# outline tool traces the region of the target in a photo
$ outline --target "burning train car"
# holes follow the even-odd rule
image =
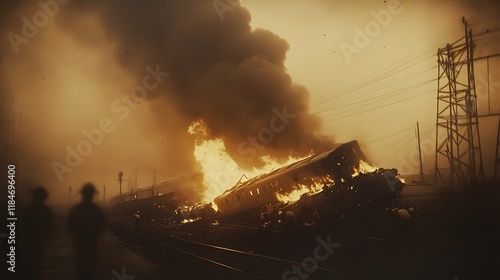
[[[320,206],[325,209],[345,205],[345,209],[366,201],[386,201],[395,195],[402,188],[403,184],[397,177],[397,169],[378,169],[366,163],[366,157],[355,140],[344,144],[338,145],[331,149],[304,159],[266,174],[250,179],[231,188],[215,199],[221,216],[228,221],[256,219],[264,205],[278,205],[291,207],[296,202],[300,201],[301,209]],[[335,205],[330,207],[324,203]]]
[[[397,170],[376,168],[368,164],[365,156],[356,141],[351,141],[334,147],[321,153],[316,154],[270,172],[237,184],[214,199],[218,211],[217,218],[225,222],[244,221],[256,221],[264,208],[271,212],[275,209],[276,213],[280,210],[294,212],[298,217],[302,216],[313,207],[332,217],[339,213],[345,214],[347,210],[363,205],[367,202],[382,202],[383,209],[389,205],[389,199],[395,196],[404,184],[397,178]],[[194,220],[191,211],[186,219],[183,209],[198,202],[192,200],[196,197],[193,192],[200,189],[203,182],[203,173],[194,174],[180,177],[158,184],[142,188],[116,196],[109,201],[113,212],[130,215],[139,210],[146,219],[160,215],[173,217],[177,213],[183,214],[183,220],[190,219]],[[159,207],[163,207],[165,213],[160,213]],[[202,205],[210,207],[211,203]]]

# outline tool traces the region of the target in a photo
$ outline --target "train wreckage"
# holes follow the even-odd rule
[[[405,184],[398,177],[397,169],[389,169],[377,168],[369,165],[356,140],[336,146],[331,149],[304,159],[266,174],[250,179],[231,188],[215,199],[223,221],[241,221],[258,218],[263,211],[270,214],[290,211],[303,219],[313,209],[327,215],[329,219],[339,215],[344,217],[359,207],[371,207],[376,204],[384,208],[390,205],[390,199],[395,197]]]
[[[368,219],[375,213],[374,208],[383,210],[391,205],[391,199],[397,196],[404,186],[403,181],[399,179],[396,169],[377,168],[369,165],[356,140],[338,145],[331,149],[305,158],[294,163],[239,183],[224,192],[214,200],[218,211],[211,211],[211,203],[202,206],[198,203],[190,207],[186,206],[182,193],[189,192],[197,185],[202,183],[201,173],[183,177],[123,194],[110,200],[112,208],[133,213],[137,210],[143,212],[145,218],[162,219],[170,223],[184,223],[188,221],[207,220],[218,220],[226,222],[253,222],[276,219],[283,223],[287,215],[303,222],[313,223],[319,213],[330,222],[335,224],[350,217],[357,220]],[[152,210],[151,204],[157,210]]]

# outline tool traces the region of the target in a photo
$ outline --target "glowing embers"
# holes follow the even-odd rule
[[[202,219],[202,217],[198,217],[194,219],[192,218],[188,219],[184,219],[179,223],[182,224],[183,224],[195,222]]]

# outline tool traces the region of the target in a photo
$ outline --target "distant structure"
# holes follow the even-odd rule
[[[473,54],[475,46],[473,42],[472,30],[468,27],[467,21],[463,17],[465,36],[457,41],[442,48],[438,49],[438,79],[437,102],[436,141],[435,172],[435,180],[448,183],[452,186],[459,186],[468,184],[478,181],[484,180],[484,173],[478,122],[477,99],[474,75]]]
[[[495,181],[498,181],[500,178],[500,171],[499,173],[500,165],[500,118],[499,120],[497,132],[496,147],[495,167],[494,175]]]

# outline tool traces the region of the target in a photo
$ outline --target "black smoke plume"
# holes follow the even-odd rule
[[[160,118],[164,118],[170,134],[179,139],[191,139],[185,130],[192,121],[203,120],[208,127],[210,139],[222,138],[229,153],[237,163],[245,167],[262,166],[261,157],[267,155],[279,160],[292,156],[303,156],[323,148],[332,141],[320,135],[320,119],[309,113],[309,94],[306,88],[293,82],[284,65],[289,47],[286,41],[270,31],[261,29],[253,30],[250,25],[251,17],[248,11],[234,1],[167,0],[163,1],[114,0],[108,1],[97,0],[75,1],[60,6],[61,11],[55,18],[60,26],[83,44],[93,44],[93,31],[82,26],[82,20],[89,16],[98,17],[109,41],[116,46],[116,58],[120,65],[140,82],[146,73],[145,66],[157,67],[170,74],[158,88],[148,94],[148,100],[167,102],[180,116],[178,120],[166,119],[171,113],[161,106],[154,106]],[[174,156],[192,158],[192,144],[183,144]]]

